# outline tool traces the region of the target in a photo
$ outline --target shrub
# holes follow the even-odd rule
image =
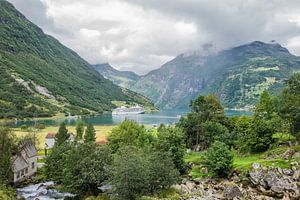
[[[217,141],[215,142],[214,142],[212,146],[204,153],[203,164],[209,171],[210,172],[216,176],[221,177],[225,176],[229,173],[231,168],[232,168],[233,159],[233,155],[231,151],[229,149],[224,143]]]

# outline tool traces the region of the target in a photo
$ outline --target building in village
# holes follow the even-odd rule
[[[101,145],[106,145],[107,144],[107,140],[99,140],[101,141],[96,141],[96,145],[103,146]]]
[[[30,177],[36,173],[37,171],[37,150],[32,141],[28,139],[29,140],[24,140],[21,144],[18,149],[18,152],[14,155],[13,159],[12,168],[12,174],[13,172],[12,181],[13,183],[17,183],[22,181]]]
[[[55,137],[56,133],[49,133],[46,135],[45,146],[46,149],[50,149],[53,148],[53,147],[55,143]],[[75,139],[75,135],[73,133],[69,133],[70,137],[69,137],[68,141],[74,141]]]
[[[49,133],[46,135],[45,142],[45,147],[46,149],[50,149],[53,148],[53,147],[55,143],[55,133]]]

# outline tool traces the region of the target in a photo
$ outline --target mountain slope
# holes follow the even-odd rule
[[[0,86],[0,117],[20,117],[43,116],[50,116],[58,112],[62,112],[74,114],[85,114],[91,112],[101,112],[106,110],[110,110],[114,106],[111,102],[115,100],[122,101],[133,101],[145,103],[145,98],[141,99],[134,93],[118,87],[95,71],[91,65],[81,58],[73,51],[64,46],[52,37],[47,35],[38,27],[29,21],[9,3],[3,0],[0,0]]]
[[[184,54],[178,56],[158,69],[150,72],[134,84],[131,89],[145,95],[155,102],[156,105],[162,108],[180,108],[188,106],[190,101],[200,94],[214,93],[220,97],[226,107],[237,107],[241,108],[247,106],[255,104],[260,94],[264,90],[268,90],[272,93],[276,93],[286,79],[293,73],[300,70],[300,58],[289,53],[289,51],[278,44],[255,41],[251,43],[208,55],[194,53],[186,55]]]
[[[128,87],[130,86],[140,79],[139,75],[135,74],[134,72],[126,71],[119,71],[115,69],[107,63],[103,63],[105,64],[98,64],[94,65],[94,67],[96,70],[97,71],[106,78],[112,81],[116,84],[123,87]]]

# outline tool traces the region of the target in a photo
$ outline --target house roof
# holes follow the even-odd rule
[[[36,147],[35,147],[30,139],[26,140],[25,140],[21,142],[21,144],[19,148],[19,152],[22,152],[20,151],[24,150],[29,158],[33,157],[37,155],[37,151]]]
[[[28,163],[19,152],[18,154],[13,157],[13,172],[16,172],[21,170],[27,167],[29,167]]]
[[[49,133],[46,135],[46,139],[54,139],[56,134],[54,133]]]
[[[99,140],[101,141],[97,141],[96,144],[99,145],[106,145],[107,143],[107,141],[105,140]]]

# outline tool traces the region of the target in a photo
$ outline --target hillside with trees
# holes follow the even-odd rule
[[[151,104],[147,98],[125,89],[118,87],[95,71],[93,67],[70,49],[64,46],[56,39],[46,34],[38,27],[28,20],[8,2],[4,0],[0,0],[0,106],[0,118],[48,117],[60,113],[75,115],[94,113],[100,113],[104,111],[108,111],[115,107],[112,101],[118,101],[133,102],[141,104]]]

